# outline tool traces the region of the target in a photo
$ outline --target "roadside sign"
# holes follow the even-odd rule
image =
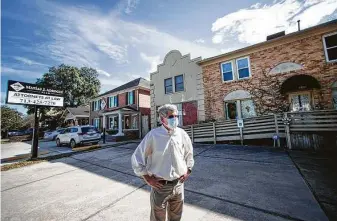
[[[238,119],[237,122],[238,129],[239,128],[243,128],[244,126],[243,120],[242,119]]]
[[[7,93],[7,98],[6,103],[10,104],[23,105],[34,105],[41,106],[60,107],[64,107],[64,96],[63,91],[55,89],[42,87],[35,84],[26,83],[24,82],[8,80],[8,84]]]

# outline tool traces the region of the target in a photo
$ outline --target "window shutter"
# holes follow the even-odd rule
[[[137,103],[134,101],[136,100],[135,97],[135,91],[134,89],[132,93],[133,95],[133,104]]]
[[[129,92],[126,92],[126,105],[130,104],[129,103]]]
[[[116,99],[116,107],[120,106],[119,105],[119,96],[117,94]]]
[[[91,104],[92,108],[92,111],[94,111],[94,103],[96,102],[92,102],[92,106]]]
[[[101,100],[99,100],[98,103],[98,110],[101,110]]]

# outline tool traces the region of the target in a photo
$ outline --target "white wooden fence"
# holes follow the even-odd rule
[[[243,120],[244,126],[242,129],[238,128],[236,120],[228,120],[199,124],[183,127],[191,138],[193,142],[211,142],[215,143],[221,141],[239,141],[244,142],[244,140],[263,139],[267,139],[280,138],[275,140],[277,146],[280,147],[280,139],[286,139],[287,146],[290,150],[293,146],[298,146],[298,143],[301,143],[301,137],[305,137],[306,133],[310,135],[320,132],[325,132],[332,136],[336,132],[337,135],[337,110],[330,110],[328,111],[293,112],[255,117],[253,118],[248,118]],[[310,142],[302,141],[305,142],[310,146]]]

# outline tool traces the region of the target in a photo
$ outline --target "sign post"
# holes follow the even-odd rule
[[[38,108],[35,104],[34,111],[34,127],[32,140],[31,151],[31,158],[37,158],[38,156],[38,133],[39,128],[38,117]]]
[[[237,125],[240,131],[240,135],[241,145],[243,145],[243,130],[244,124],[242,119],[237,119]]]
[[[9,80],[8,83],[6,104],[25,105],[30,105],[34,106],[34,127],[32,140],[31,155],[32,158],[36,158],[38,155],[38,133],[39,135],[38,129],[39,125],[38,116],[38,110],[40,106],[51,107],[64,107],[64,92],[60,90],[50,88],[46,88],[35,84],[25,83],[26,82],[15,81]]]

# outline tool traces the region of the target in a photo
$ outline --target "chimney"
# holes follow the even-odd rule
[[[285,35],[285,31],[283,31],[267,36],[267,41],[281,37]]]
[[[300,31],[300,20],[297,21],[298,25],[298,31]]]

